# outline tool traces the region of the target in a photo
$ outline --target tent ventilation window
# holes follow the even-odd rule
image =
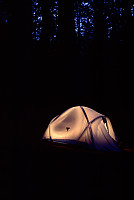
[[[67,133],[69,131],[70,127],[66,127]]]
[[[105,127],[107,131],[108,132],[109,132],[108,128],[107,121],[105,117],[102,117]]]

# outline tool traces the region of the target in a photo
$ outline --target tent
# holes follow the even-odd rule
[[[47,139],[52,141],[54,142],[70,144],[87,144],[89,148],[93,149],[104,150],[120,151],[120,150],[117,145],[117,138],[112,127],[112,125],[108,117],[95,111],[94,110],[87,107],[81,106],[77,106],[69,109],[64,112],[60,115],[52,119],[48,126],[48,127],[43,136],[43,139]]]

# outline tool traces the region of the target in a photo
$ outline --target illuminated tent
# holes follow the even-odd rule
[[[104,150],[120,151],[116,144],[117,143],[117,139],[112,127],[110,120],[106,116],[95,111],[94,110],[87,107],[81,106],[77,106],[69,109],[62,113],[61,115],[57,116],[53,119],[51,121],[48,126],[48,127],[43,136],[43,139],[47,139],[52,141],[54,142],[72,144],[88,144],[89,148],[93,149]]]

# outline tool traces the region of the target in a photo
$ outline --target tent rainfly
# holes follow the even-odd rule
[[[64,112],[60,115],[52,119],[48,126],[48,127],[43,136],[43,139],[47,139],[50,140],[54,142],[71,144],[84,143],[88,144],[89,148],[93,149],[102,150],[120,151],[120,150],[117,145],[117,138],[113,130],[112,125],[110,121],[106,116],[95,111],[94,110],[87,107],[81,106],[77,106],[69,109]]]

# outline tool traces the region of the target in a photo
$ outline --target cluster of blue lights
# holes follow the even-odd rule
[[[94,10],[92,4],[93,0],[85,2],[84,0],[83,0],[80,2],[77,1],[74,6],[74,16],[75,26],[75,30],[77,37],[83,37],[85,36],[91,39],[92,39],[94,31]]]
[[[75,32],[77,37],[80,38],[92,39],[94,37],[95,19],[95,12],[98,12],[96,11],[94,6],[96,1],[92,0],[76,0],[74,4],[74,16]],[[105,0],[103,1],[104,5],[102,11],[101,11],[103,15],[105,20],[106,32],[106,36],[109,40],[111,37],[112,30],[115,22],[120,29],[120,24],[119,24],[126,11],[124,7],[123,8],[121,3],[120,5],[121,0]],[[42,32],[42,9],[40,5],[39,4],[38,0],[32,0],[32,5],[33,25],[32,38],[35,40],[40,40],[40,36]],[[57,0],[55,1],[53,0],[50,5],[49,9],[50,13],[50,29],[49,36],[50,42],[55,41],[56,37],[57,37],[58,25],[59,6],[58,5],[59,1]],[[132,0],[131,1],[130,5],[131,7],[131,15],[133,18],[134,12],[134,4]],[[113,16],[117,16],[118,20],[113,22]],[[4,22],[7,22],[6,18]]]
[[[41,6],[39,6],[38,0],[32,0],[32,14],[33,20],[32,18],[33,22],[33,26],[32,37],[33,40],[38,40],[36,41],[40,40],[40,36],[42,32],[42,28],[41,24],[42,20],[42,10]]]
[[[131,2],[131,15],[133,18],[134,14],[134,3]]]
[[[105,0],[104,3],[104,5],[105,3],[107,7],[106,11],[107,10],[106,12],[104,11],[106,15],[106,16],[105,20],[106,18],[107,30],[107,37],[110,38],[111,36],[111,34],[113,27],[112,19],[113,15],[119,16],[117,21],[114,23],[118,24],[119,30],[121,26],[120,25],[121,20],[125,13],[125,8],[123,7],[119,7],[119,4],[117,7],[117,3],[119,3],[119,1],[115,0],[114,1],[110,0]],[[131,15],[133,18],[134,10],[134,5],[131,0],[130,4],[131,8]],[[113,11],[112,9],[113,7]],[[121,4],[121,1],[120,2]]]
[[[107,38],[110,39],[112,30],[113,28],[112,22],[110,21],[112,21],[111,18],[113,14],[112,12],[111,14],[111,10],[112,4],[113,2],[112,2],[108,0],[104,0],[105,10],[104,8],[103,13],[105,16],[105,20],[106,24],[105,22],[106,26]],[[114,1],[115,4],[116,0],[114,0]]]
[[[55,39],[56,39],[58,27],[58,12],[59,12],[58,8],[59,10],[58,5],[58,1],[54,1],[53,4],[52,4],[50,9],[51,17],[52,21],[51,19],[51,30],[52,30],[50,34],[50,42],[51,42]]]

